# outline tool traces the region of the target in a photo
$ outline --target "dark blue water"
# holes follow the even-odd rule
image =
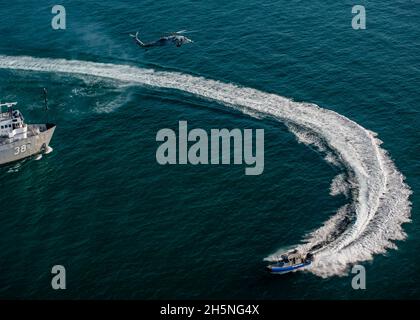
[[[59,31],[51,29],[51,3],[42,1],[18,1],[0,4],[0,55],[72,59],[130,65],[165,71],[175,71],[238,84],[286,96],[298,101],[308,101],[337,112],[376,132],[412,191],[412,223],[402,225],[408,239],[396,242],[398,247],[363,263],[367,274],[367,290],[352,290],[352,274],[322,278],[309,273],[294,273],[278,278],[265,273],[263,259],[281,247],[299,243],[307,233],[318,228],[346,202],[345,197],[330,197],[330,182],[341,170],[325,162],[320,154],[302,144],[279,122],[253,118],[211,102],[178,92],[123,84],[113,80],[64,74],[0,69],[1,101],[17,100],[28,122],[43,122],[41,87],[49,87],[50,117],[58,126],[51,145],[55,150],[40,161],[30,160],[0,168],[0,298],[138,298],[142,299],[177,298],[349,299],[420,298],[418,256],[420,236],[417,192],[420,188],[419,137],[420,27],[420,2],[405,0],[386,4],[380,1],[366,1],[367,30],[351,29],[352,1],[266,1],[262,4],[250,1],[176,1],[107,1],[63,1],[67,11],[67,29]],[[187,120],[190,128],[261,128],[265,130],[265,170],[261,176],[244,176],[244,166],[161,166],[155,161],[156,133],[163,128],[177,129],[179,120]],[[165,31],[192,30],[193,45],[144,51],[134,45],[126,33],[139,30],[141,39],[154,40]],[[51,289],[51,267],[57,264],[65,265],[67,272],[67,290],[58,292]]]

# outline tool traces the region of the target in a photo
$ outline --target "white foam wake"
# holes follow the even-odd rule
[[[320,228],[307,236],[305,243],[298,246],[303,249],[315,251],[315,261],[309,270],[315,274],[323,277],[345,274],[347,267],[351,264],[372,259],[372,255],[385,252],[389,248],[395,248],[394,240],[401,240],[406,237],[401,225],[410,221],[410,203],[408,199],[411,191],[385,151],[380,148],[381,141],[377,139],[375,134],[343,116],[330,110],[323,109],[314,104],[295,102],[287,98],[253,89],[175,72],[164,72],[124,65],[107,64],[73,60],[4,56],[0,56],[0,68],[96,76],[135,84],[180,90],[236,108],[250,114],[268,115],[286,123],[302,142],[308,144],[323,143],[334,155],[334,161],[338,161],[347,168],[347,174],[353,185],[351,202],[343,207]]]

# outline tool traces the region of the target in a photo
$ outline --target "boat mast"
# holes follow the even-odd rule
[[[46,113],[46,123],[50,122],[49,121],[48,116],[48,109],[49,111],[48,104],[48,92],[46,88],[43,88],[44,98],[44,109]]]

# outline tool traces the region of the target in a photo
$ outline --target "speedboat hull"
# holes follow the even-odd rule
[[[306,261],[308,262],[300,263],[295,265],[287,266],[280,266],[276,264],[274,264],[267,266],[267,268],[270,273],[277,274],[284,274],[295,271],[296,270],[301,269],[311,264],[311,261]]]

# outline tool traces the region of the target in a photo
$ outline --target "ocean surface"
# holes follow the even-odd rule
[[[0,167],[0,298],[41,299],[224,299],[420,299],[420,221],[419,217],[420,137],[420,1],[411,1],[249,1],[124,1],[118,0],[62,1],[67,13],[66,30],[52,30],[51,0],[0,2],[0,101],[16,101],[29,124],[50,120],[58,125],[50,146],[55,150],[38,161],[31,159]],[[262,176],[245,176],[245,165],[159,165],[156,160],[156,133],[163,128],[177,129],[179,120],[187,120],[189,128],[265,129],[265,167]],[[304,249],[318,247],[317,259],[311,269],[280,276],[269,275],[264,268],[280,251],[297,246]],[[166,32],[186,29],[194,31],[188,35],[195,43],[179,47],[156,48],[145,51],[135,45],[127,33],[139,31],[141,40],[153,41]],[[51,267],[62,264],[66,268],[67,290],[51,289]],[[352,5],[366,5],[367,30],[352,29]],[[366,290],[353,290],[351,269],[356,263],[366,267]],[[49,88],[49,114],[43,111],[42,87]]]

